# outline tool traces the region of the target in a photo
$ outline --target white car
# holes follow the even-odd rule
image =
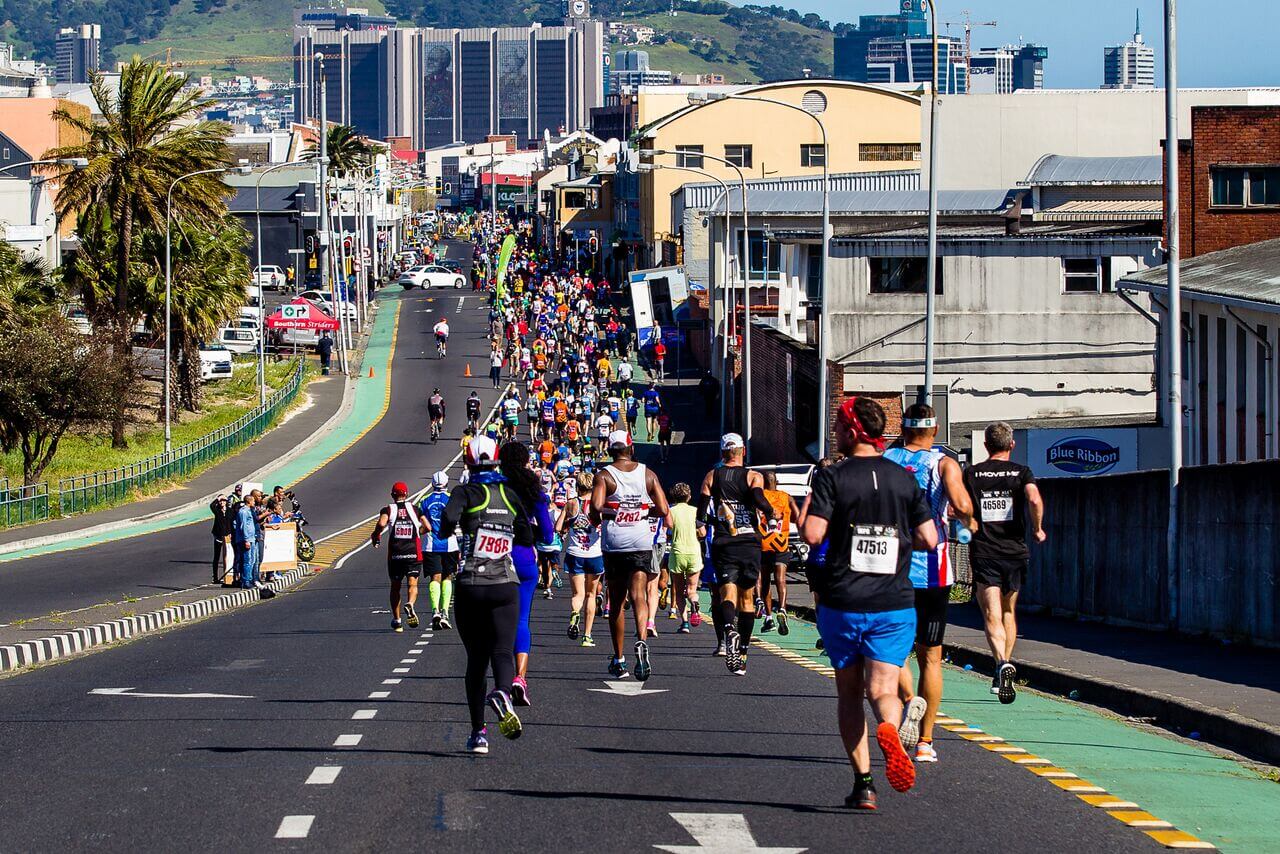
[[[258,337],[256,324],[248,326],[233,324],[222,327],[218,330],[218,341],[228,350],[233,353],[242,354],[257,353]]]
[[[406,289],[417,287],[428,289],[434,287],[451,287],[455,289],[462,289],[466,283],[465,277],[440,265],[423,265],[411,268],[402,273],[397,282]]]
[[[231,351],[219,344],[206,343],[200,344],[199,353],[201,368],[201,378],[204,382],[230,378],[233,373],[233,363]],[[164,348],[134,345],[132,351],[142,376],[151,379],[162,380],[164,376]]]
[[[255,286],[261,285],[262,289],[285,290],[286,274],[280,267],[272,265],[264,265],[254,270],[253,281]]]
[[[337,318],[338,315],[328,293],[323,291],[313,289],[300,293],[299,297],[313,302],[331,317]],[[355,320],[359,312],[353,302],[344,302],[344,308],[345,320]]]

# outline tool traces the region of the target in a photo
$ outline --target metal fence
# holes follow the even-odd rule
[[[254,409],[232,423],[173,450],[116,469],[60,479],[57,483],[56,504],[61,515],[80,513],[100,505],[125,500],[135,490],[163,480],[183,477],[255,439],[269,427],[283,408],[295,398],[302,384],[306,364],[299,359],[288,381],[268,398],[265,404]],[[0,528],[50,518],[50,489],[46,483],[9,489],[6,480],[0,486]]]

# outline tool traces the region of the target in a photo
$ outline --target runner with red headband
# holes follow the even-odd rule
[[[907,791],[914,785],[915,769],[897,734],[904,708],[898,693],[901,666],[911,651],[916,629],[915,597],[910,575],[911,549],[933,549],[937,543],[937,530],[923,493],[910,473],[881,456],[886,418],[880,405],[869,398],[852,398],[840,406],[836,423],[836,445],[847,458],[816,473],[802,537],[812,548],[828,540],[826,563],[808,567],[809,584],[818,596],[817,627],[836,673],[839,731],[855,775],[854,787],[844,803],[854,809],[876,809],[876,795],[871,772],[864,697],[870,701],[879,722],[875,738],[884,756],[886,775],[894,790]]]

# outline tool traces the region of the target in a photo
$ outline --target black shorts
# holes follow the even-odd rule
[[[438,574],[444,577],[449,577],[456,573],[459,567],[459,552],[424,552],[423,556],[424,572],[426,576],[430,577]]]
[[[397,561],[388,563],[388,576],[393,581],[398,581],[408,578],[416,578],[420,577],[422,569],[422,563],[417,561]]]
[[[1003,594],[1019,592],[1025,580],[1029,560],[1014,558],[978,558],[971,556],[970,560],[974,585],[998,586]]]
[[[762,553],[759,540],[753,539],[723,544],[713,541],[711,552],[711,562],[714,566],[717,584],[733,584],[741,588],[753,587],[760,576],[761,558]]]
[[[635,573],[640,572],[651,575],[653,557],[651,549],[637,551],[615,552],[604,552],[603,557],[607,584],[616,589],[629,589],[631,579]]]
[[[942,646],[947,622],[947,610],[950,597],[951,586],[915,589],[916,630],[915,643],[927,647]]]
[[[760,560],[761,573],[770,579],[777,566],[781,565],[785,567],[789,563],[788,559],[789,553],[785,551],[761,551]]]

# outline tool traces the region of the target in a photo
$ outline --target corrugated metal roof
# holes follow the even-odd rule
[[[928,213],[928,192],[921,190],[891,190],[875,192],[831,192],[830,211],[833,215],[864,214],[910,215]],[[814,191],[749,190],[747,196],[747,207],[750,215],[821,214],[823,193]],[[939,191],[938,211],[949,214],[966,213],[992,214],[1006,212],[1021,191],[999,190]],[[731,189],[728,200],[731,212],[741,210],[740,189]],[[722,200],[711,213],[723,213],[725,204]]]
[[[920,169],[836,173],[829,176],[831,191],[879,191],[920,189]],[[709,182],[683,184],[672,193],[672,222],[681,223],[686,210],[706,211],[719,201],[723,192],[719,183]],[[822,175],[754,179],[748,179],[749,194],[753,189],[784,191],[821,191]]]
[[[1050,154],[1042,157],[1032,168],[1026,179],[1018,184],[1025,186],[1099,184],[1159,184],[1162,180],[1162,156],[1094,157],[1081,157]]]
[[[1074,200],[1035,213],[1035,220],[1048,222],[1063,221],[1135,221],[1153,219],[1158,220],[1162,219],[1163,213],[1162,202],[1158,200]]]
[[[1280,239],[1273,239],[1201,255],[1179,264],[1181,288],[1185,295],[1204,297],[1211,300],[1242,302],[1267,307],[1280,305]],[[1121,283],[1139,290],[1163,292],[1167,290],[1168,266],[1164,265],[1121,278]]]
[[[1143,225],[1112,223],[1038,223],[1022,226],[1016,233],[1008,233],[1004,225],[994,222],[990,223],[955,224],[943,223],[938,225],[938,235],[941,240],[993,239],[1024,240],[1099,240],[1116,238],[1157,240],[1159,236],[1153,228]],[[921,224],[895,228],[871,230],[836,229],[836,239],[842,242],[901,240],[926,240],[928,232],[927,225]]]

